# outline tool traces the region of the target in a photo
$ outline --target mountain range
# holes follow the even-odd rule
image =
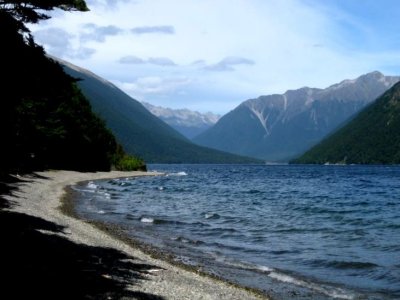
[[[214,125],[221,116],[210,112],[206,113],[202,113],[194,111],[187,109],[174,109],[155,106],[149,103],[142,102],[145,108],[149,110],[153,114],[162,120],[180,133],[189,139],[191,139],[196,136],[203,132]]]
[[[289,90],[283,94],[268,95],[246,101],[224,116],[212,127],[193,139],[197,144],[241,155],[259,158],[268,161],[287,161],[298,156],[319,142],[330,133],[373,101],[400,80],[400,77],[386,76],[376,71],[365,75],[353,80],[344,80],[325,89],[310,88],[306,87],[295,90]]]
[[[378,99],[366,108],[347,124],[332,134],[299,158],[294,160],[293,163],[332,164],[400,164],[400,83],[398,83],[385,93]]]
[[[59,59],[52,57],[62,65],[66,73],[75,78],[80,79],[77,83],[79,87],[90,103],[94,112],[98,114],[106,123],[107,127],[111,130],[116,137],[119,143],[123,146],[127,153],[141,157],[148,163],[250,163],[259,162],[256,159],[244,157],[196,145],[164,122],[152,114],[139,102],[135,100],[108,81],[100,77],[89,71]]]

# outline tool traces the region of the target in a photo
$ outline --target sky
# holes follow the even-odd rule
[[[66,12],[59,10],[51,11],[51,19],[29,26],[37,43],[42,45],[48,53],[91,71],[113,83],[136,100],[149,102],[154,105],[172,108],[186,108],[202,112],[227,113],[245,100],[307,86],[319,88],[325,88],[346,79],[353,79],[363,74],[377,70],[387,75],[400,75],[400,1],[396,0],[162,0],[86,0],[90,12]]]

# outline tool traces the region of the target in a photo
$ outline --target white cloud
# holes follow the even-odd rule
[[[133,96],[137,97],[141,100],[145,100],[149,95],[160,94],[181,93],[183,88],[191,83],[191,79],[184,77],[162,77],[155,76],[151,77],[144,77],[138,78],[130,82],[122,82],[117,80],[113,80],[113,83],[124,90],[129,94]]]
[[[120,58],[118,61],[123,64],[143,64],[147,62],[141,58],[131,55],[127,56],[125,56]]]
[[[175,30],[173,26],[163,25],[165,26],[148,26],[136,27],[131,29],[131,32],[138,35],[147,34],[174,34],[175,32]]]
[[[227,57],[225,58],[219,62],[213,65],[206,66],[204,67],[206,70],[222,72],[227,71],[233,71],[235,70],[234,66],[243,65],[253,65],[256,63],[252,60],[240,57]]]
[[[161,66],[173,66],[177,65],[170,59],[165,57],[152,57],[148,59],[148,63]]]
[[[110,8],[115,9],[118,5],[130,2],[135,2],[131,0],[86,0],[87,6],[88,4],[89,9],[92,9],[92,7],[96,7],[96,8],[100,7],[105,9],[109,9]]]
[[[171,59],[164,57],[151,57],[147,59],[144,59],[131,55],[127,56],[125,56],[120,58],[117,62],[124,64],[149,64],[166,67],[167,66],[176,66],[176,65]]]
[[[74,48],[72,41],[74,40],[75,36],[69,33],[63,29],[54,27],[46,29],[35,31],[35,37],[37,41],[45,46],[46,51],[56,56],[60,57],[76,59],[89,59],[96,51],[95,49],[81,46]]]
[[[64,48],[70,48],[71,43],[71,39],[72,39],[76,36],[72,34],[61,28],[54,27],[46,29],[40,30],[35,31],[35,37],[38,42],[46,44],[50,47],[54,49],[56,49],[57,52]]]
[[[95,24],[91,23],[87,23],[82,26],[83,27],[83,31],[80,35],[80,40],[83,42],[94,41],[102,43],[106,42],[105,41],[107,36],[115,36],[124,32],[124,30],[113,25],[103,26],[99,26]]]
[[[385,38],[395,45],[393,36],[386,36],[386,31],[379,31],[371,24],[364,24],[369,21],[355,17],[353,13],[344,11],[340,8],[339,1],[324,2],[312,0],[173,0],[129,1],[93,0],[88,3],[92,11],[85,13],[59,13],[50,20],[31,27],[37,40],[45,44],[46,50],[54,55],[59,56],[115,82],[121,82],[120,86],[134,96],[145,97],[150,102],[165,100],[172,106],[188,101],[201,111],[232,108],[243,100],[257,97],[262,94],[281,93],[304,86],[325,87],[347,78],[353,78],[373,70],[399,72],[400,46],[386,49],[382,43],[375,43]],[[394,18],[391,27],[399,25],[396,20],[400,18]],[[386,5],[377,5],[384,10]]]

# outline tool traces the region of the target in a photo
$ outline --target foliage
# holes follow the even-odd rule
[[[15,0],[12,1],[0,0],[0,10],[7,13],[15,19],[22,28],[26,29],[23,25],[23,23],[36,23],[41,20],[45,20],[51,17],[43,12],[53,10],[57,8],[68,11],[87,11],[89,10],[84,0],[27,0],[23,1]]]
[[[136,157],[125,154],[125,155],[118,160],[114,163],[115,170],[122,171],[132,171],[139,170],[146,171],[146,166],[144,163],[144,161]]]
[[[116,140],[109,130],[105,128],[104,122],[92,113],[90,104],[77,87],[74,79],[65,73],[60,65],[46,57],[42,48],[35,44],[32,38],[26,39],[20,31],[20,21],[7,11],[0,9],[0,22],[2,26],[0,30],[3,40],[0,54],[3,59],[2,70],[0,77],[0,99],[2,107],[0,111],[0,130],[2,142],[0,161],[1,173],[27,171],[50,168],[61,169],[71,169],[85,171],[110,170],[117,147]],[[55,3],[67,3],[67,1],[55,1]],[[49,1],[30,1],[45,3]],[[0,3],[4,6],[6,2]]]
[[[398,83],[365,109],[345,126],[327,138],[319,144],[294,161],[292,163],[310,163],[319,164],[328,163],[363,164],[400,164],[400,83]]]
[[[147,169],[145,164],[143,160],[139,158],[126,154],[123,149],[122,146],[118,145],[117,147],[117,151],[115,153],[113,157],[113,167],[115,170],[122,171],[132,171],[139,170],[146,171]]]

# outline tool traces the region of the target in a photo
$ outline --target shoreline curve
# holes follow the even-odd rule
[[[161,173],[145,172],[122,172],[118,171],[89,173],[83,173],[72,171],[47,171],[34,173],[39,176],[26,176],[20,177],[23,181],[15,184],[16,190],[13,195],[3,197],[14,204],[9,210],[41,218],[65,228],[63,232],[57,234],[64,238],[77,243],[92,246],[110,248],[120,251],[132,258],[136,263],[156,266],[148,272],[143,280],[128,285],[131,292],[148,293],[167,299],[267,299],[271,298],[256,291],[230,283],[218,278],[214,278],[183,265],[173,263],[166,257],[158,255],[154,249],[138,244],[133,240],[120,235],[118,229],[114,230],[107,224],[96,224],[77,218],[73,211],[73,201],[67,187],[86,181],[105,179],[161,175]]]

